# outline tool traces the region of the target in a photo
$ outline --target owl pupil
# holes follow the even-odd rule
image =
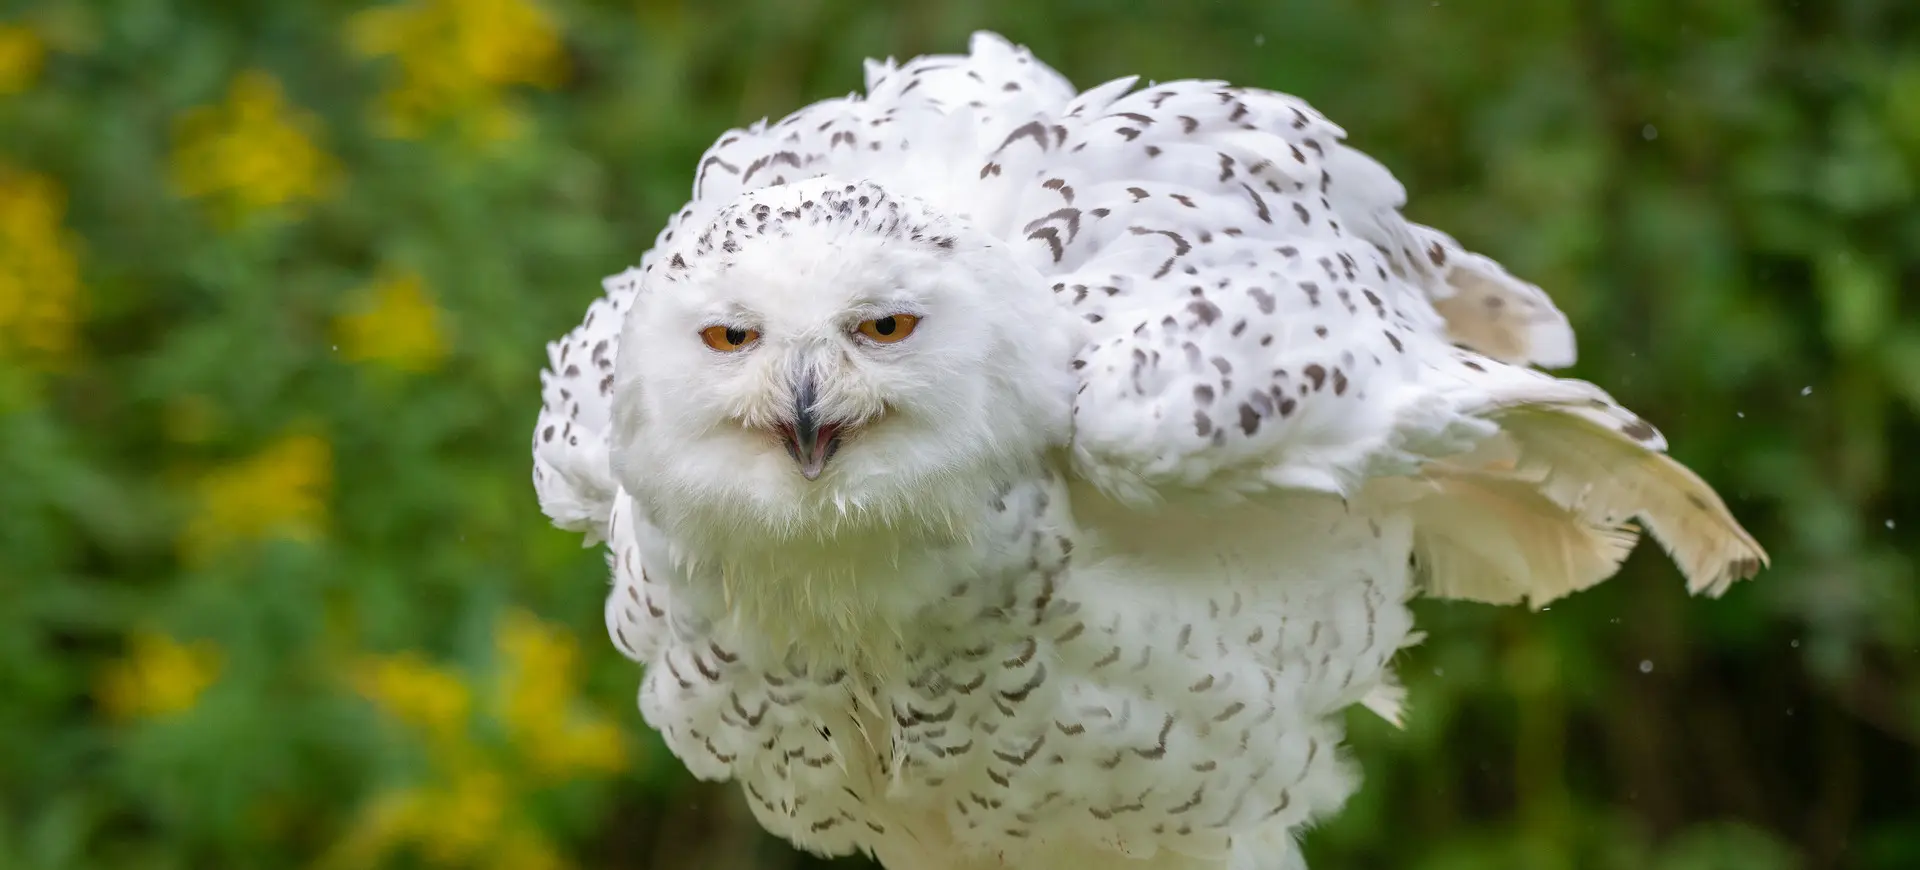
[[[747,337],[745,330],[734,328],[728,328],[725,333],[726,342],[731,345],[736,345],[744,343]]]
[[[897,325],[894,317],[890,316],[875,321],[874,327],[876,332],[882,335],[891,335],[895,330]]]

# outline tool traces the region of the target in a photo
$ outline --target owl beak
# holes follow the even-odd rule
[[[781,424],[780,429],[787,452],[796,462],[803,477],[809,481],[816,480],[839,447],[840,425],[832,422],[821,423],[815,412],[817,389],[814,376],[810,373],[801,375],[795,389],[795,406],[792,422]]]

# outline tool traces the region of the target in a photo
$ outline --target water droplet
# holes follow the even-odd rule
[[[1800,646],[1800,642],[1797,638],[1790,641],[1790,647],[1796,649]]]
[[[1266,39],[1264,34],[1255,34],[1253,41],[1256,47],[1264,46]]]
[[[1804,387],[1800,393],[1801,396],[1807,396],[1811,395],[1813,388],[1809,385]]]
[[[1736,411],[1736,418],[1744,419],[1744,411]]]
[[[1890,518],[1885,521],[1885,527],[1890,530],[1896,529],[1896,523],[1894,519]]]
[[[1439,677],[1444,675],[1444,669],[1440,667],[1434,667],[1433,672],[1434,676]]]
[[[1658,129],[1652,124],[1648,124],[1643,127],[1641,132],[1644,140],[1652,141],[1658,138]]]
[[[1653,669],[1653,663],[1649,660],[1642,660],[1639,664],[1639,671],[1644,674],[1651,673]]]

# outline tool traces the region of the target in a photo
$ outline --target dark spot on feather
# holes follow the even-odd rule
[[[1004,150],[1018,140],[1022,138],[1031,138],[1038,144],[1042,151],[1048,150],[1049,146],[1047,139],[1047,128],[1040,121],[1031,121],[1009,133],[1009,134],[997,150]]]
[[[1189,303],[1188,308],[1200,321],[1204,325],[1212,325],[1221,315],[1221,310],[1210,302],[1203,299],[1196,299]]]

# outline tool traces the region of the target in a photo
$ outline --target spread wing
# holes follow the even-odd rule
[[[1637,539],[1636,520],[1669,549],[1695,590],[1715,594],[1764,565],[1767,556],[1702,480],[1664,454],[1665,439],[1597,387],[1530,369],[1572,363],[1575,343],[1565,318],[1542,292],[1440,232],[1403,218],[1404,190],[1381,165],[1341,142],[1343,132],[1295,97],[1212,82],[1176,82],[1133,91],[1127,79],[1082,94],[1055,119],[1016,128],[986,159],[980,174],[1018,185],[1008,229],[1069,311],[1088,322],[1091,339],[1074,362],[1083,384],[1075,406],[1074,469],[1116,499],[1148,504],[1173,489],[1240,497],[1306,489],[1411,511],[1423,586],[1432,594],[1538,605],[1611,576]]]

